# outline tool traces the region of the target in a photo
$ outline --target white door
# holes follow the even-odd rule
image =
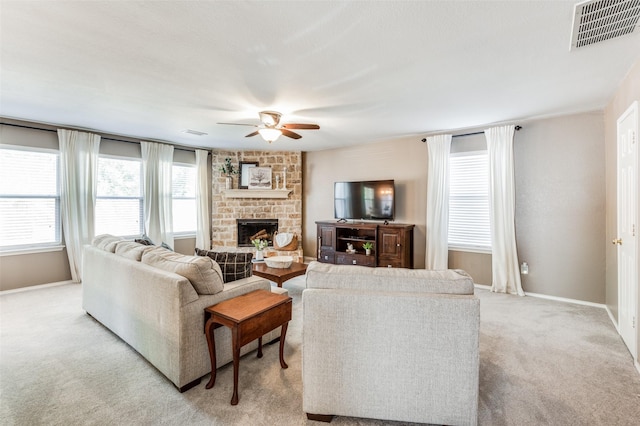
[[[638,269],[637,253],[638,217],[637,213],[638,199],[638,181],[637,168],[638,146],[637,136],[638,128],[638,103],[636,100],[617,121],[617,222],[618,236],[613,242],[618,248],[618,326],[620,334],[635,360],[637,353],[636,349],[637,341],[636,331],[637,321]]]

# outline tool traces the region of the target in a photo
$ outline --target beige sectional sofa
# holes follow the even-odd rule
[[[92,244],[84,247],[83,256],[83,309],[136,350],[182,391],[198,384],[211,370],[207,344],[204,332],[204,308],[234,297],[259,289],[272,289],[269,281],[253,276],[224,284],[219,265],[207,256],[184,256],[159,247],[143,245],[109,236],[98,236]],[[229,328],[221,327],[215,330],[217,365],[219,367],[233,360]],[[263,341],[269,341],[280,336],[279,328],[264,336]],[[257,348],[257,341],[243,347],[241,355]],[[286,292],[276,287],[273,291]]]
[[[336,265],[313,262],[307,267],[306,288],[303,292],[303,409],[312,419],[329,421],[335,415],[421,423],[456,425],[477,425],[479,378],[479,299],[475,296],[473,280],[463,271],[435,271]]]

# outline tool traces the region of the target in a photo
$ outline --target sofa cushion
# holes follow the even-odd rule
[[[157,247],[145,251],[142,256],[141,262],[182,276],[189,280],[198,294],[215,294],[223,290],[224,285],[221,271],[219,266],[211,259],[207,257],[195,256],[188,256],[172,252],[163,248]]]
[[[150,248],[149,246],[131,241],[120,241],[116,243],[115,249],[115,253],[123,257],[138,261],[140,261],[144,252]]]
[[[123,239],[109,234],[100,234],[102,235],[95,236],[92,241],[92,245],[103,250],[113,253],[115,252],[115,249],[118,242],[123,241]]]
[[[443,294],[455,294],[470,295],[474,294],[474,284],[472,278],[465,272],[461,270],[434,270],[395,268],[372,268],[363,266],[326,264],[314,261],[309,264],[306,273],[306,288],[343,289],[404,292],[419,292]]]
[[[219,252],[204,250],[196,248],[195,251],[197,256],[206,256],[214,260],[220,267],[222,271],[224,282],[227,283],[252,276],[252,265],[251,261],[254,253],[247,253]]]

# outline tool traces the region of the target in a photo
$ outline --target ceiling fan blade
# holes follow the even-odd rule
[[[280,129],[283,135],[294,139],[300,139],[302,136],[298,134],[288,130],[287,130],[283,128]]]
[[[258,125],[252,124],[234,123],[224,123],[220,122],[216,124],[229,125],[246,126],[255,127],[259,127]]]
[[[315,124],[292,123],[287,123],[289,124],[284,124],[283,123],[282,128],[289,129],[320,129],[319,125]]]
[[[252,137],[258,135],[259,133],[260,132],[257,131],[253,132],[245,136],[246,137]]]

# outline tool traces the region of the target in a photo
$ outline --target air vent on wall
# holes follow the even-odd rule
[[[573,27],[571,43],[571,50],[576,49],[632,33],[637,28],[640,16],[640,0],[590,0],[575,5]]]

